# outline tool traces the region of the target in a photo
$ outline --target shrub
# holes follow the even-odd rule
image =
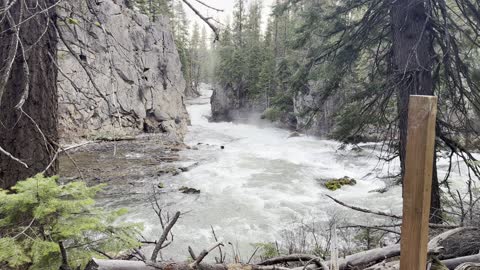
[[[60,244],[64,247],[68,255],[68,262],[71,267],[84,267],[91,257],[103,257],[98,251],[115,256],[122,251],[139,246],[138,242],[135,237],[141,228],[138,224],[129,224],[116,222],[117,218],[125,213],[125,210],[108,212],[96,206],[94,196],[101,190],[102,186],[87,187],[84,182],[73,182],[66,184],[58,184],[58,177],[46,177],[38,175],[23,181],[18,182],[10,191],[0,189],[0,269],[2,263],[12,268],[31,269],[58,269],[62,263],[62,257],[60,251]]]

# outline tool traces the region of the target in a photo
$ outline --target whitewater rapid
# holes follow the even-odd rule
[[[240,250],[240,256],[247,259],[253,249],[252,243],[281,241],[285,229],[291,229],[300,224],[322,224],[333,218],[358,224],[373,224],[376,220],[371,216],[357,213],[339,206],[324,195],[327,194],[345,202],[359,206],[401,215],[401,188],[397,186],[390,188],[385,193],[371,192],[385,187],[385,181],[381,178],[389,174],[394,176],[398,171],[397,162],[387,164],[379,161],[380,150],[373,144],[365,144],[362,151],[340,150],[340,143],[306,136],[289,138],[289,131],[265,125],[208,122],[211,111],[209,100],[212,91],[203,88],[201,97],[190,101],[188,106],[191,122],[185,143],[194,149],[183,151],[182,157],[199,163],[190,170],[178,176],[170,184],[173,191],[183,185],[201,190],[199,195],[189,195],[173,192],[162,194],[162,201],[172,211],[179,210],[185,213],[174,228],[175,239],[172,245],[163,252],[165,258],[187,259],[187,247],[191,246],[198,252],[215,242],[211,232],[211,225],[221,241],[230,242]],[[135,208],[130,215],[131,220],[143,222],[145,227],[144,235],[152,239],[160,234],[158,222],[151,209]],[[347,176],[357,180],[356,186],[346,186],[336,191],[329,191],[322,186],[322,179],[337,178]]]

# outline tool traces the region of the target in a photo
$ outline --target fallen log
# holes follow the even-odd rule
[[[382,248],[378,248],[358,253],[350,255],[339,261],[339,270],[345,270],[350,269],[354,267],[366,266],[374,264],[382,261],[389,258],[396,257],[400,255],[400,244],[394,245]]]
[[[190,262],[163,262],[153,263],[138,261],[107,260],[93,258],[88,264],[85,270],[193,270]],[[311,266],[305,267],[289,268],[272,265],[262,265],[240,264],[216,264],[200,263],[197,269],[208,270],[310,270],[321,269]]]
[[[454,269],[457,270],[480,270],[480,263],[465,263],[461,265],[460,265],[456,268]]]
[[[476,255],[456,258],[454,259],[444,260],[440,261],[450,270],[478,270],[471,267],[478,267],[480,264],[480,254]],[[370,267],[363,269],[366,270],[400,270],[399,261],[394,261],[388,262],[384,261]],[[480,270],[480,268],[477,269]]]
[[[144,262],[140,261],[135,261],[113,260],[105,260],[97,259],[93,258],[87,265],[85,269],[86,270],[157,270],[157,268],[150,266],[146,265]]]
[[[455,269],[462,264],[467,263],[480,263],[480,254],[476,254],[478,255],[474,255],[468,256],[455,258],[442,261],[449,269]]]
[[[291,254],[289,255],[281,256],[265,260],[257,265],[262,266],[273,265],[283,263],[295,261],[303,262],[307,262],[307,264],[313,263],[317,266],[324,270],[328,270],[329,269],[327,265],[321,260],[321,258],[311,255],[303,254]]]
[[[452,230],[450,230],[437,236],[430,240],[429,247],[443,247],[444,250],[439,254],[438,258],[442,260],[473,255],[477,254],[480,249],[480,229],[473,227],[463,227]]]
[[[367,267],[370,265],[378,263],[390,258],[396,257],[400,255],[400,244],[369,250],[362,252],[350,255],[340,260],[339,266],[341,270],[345,270],[354,267]],[[450,240],[458,235],[462,235],[466,232],[472,231],[477,232],[478,230],[477,228],[469,227],[463,227],[447,231],[433,238],[429,243],[428,252],[431,253],[439,254],[439,256],[445,255],[446,250],[450,250],[450,248],[445,249],[445,247],[441,245],[450,242],[456,242],[454,241]]]

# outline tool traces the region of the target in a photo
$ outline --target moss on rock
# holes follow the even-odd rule
[[[343,176],[345,177],[333,179],[329,180],[324,184],[327,189],[334,191],[346,185],[348,185],[352,186],[356,184],[357,183],[356,180],[347,176]]]

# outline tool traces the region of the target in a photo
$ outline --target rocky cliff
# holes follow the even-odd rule
[[[239,106],[239,101],[236,94],[237,90],[235,90],[231,84],[229,84],[222,88],[217,86],[215,87],[210,100],[211,104],[212,115],[211,120],[214,121],[232,121],[235,117],[238,112]]]
[[[311,85],[308,91],[296,93],[293,98],[294,112],[297,124],[297,129],[310,135],[321,136],[328,136],[333,131],[335,124],[335,108],[341,103],[340,96],[334,95],[324,100],[323,94],[313,89],[318,89],[315,85]]]
[[[59,83],[59,131],[63,139],[107,135],[112,136],[138,133],[143,131],[167,133],[180,141],[183,137],[189,120],[184,102],[185,82],[181,70],[181,64],[167,20],[160,18],[154,23],[150,22],[147,16],[135,12],[128,8],[119,0],[84,1],[80,0],[65,1],[63,6],[58,9],[59,19],[58,25],[60,41],[58,49]]]
[[[230,121],[234,121],[243,122],[253,120],[252,117],[260,117],[266,107],[264,100],[260,98],[253,98],[246,95],[244,87],[240,84],[228,83],[224,86],[214,85],[213,93],[210,100],[211,104],[212,116],[210,120],[215,122]]]
[[[247,117],[251,117],[253,112],[273,122],[279,127],[306,133],[310,135],[321,136],[327,136],[334,129],[334,118],[335,107],[341,99],[337,96],[322,100],[322,94],[314,90],[310,90],[303,92],[297,92],[291,99],[291,101],[280,109],[273,106],[265,110],[266,105],[260,98],[256,100],[238,98],[239,91],[235,85],[228,84],[224,87],[216,87],[211,98],[212,118],[213,121],[235,121]],[[308,89],[317,89],[314,85]]]

